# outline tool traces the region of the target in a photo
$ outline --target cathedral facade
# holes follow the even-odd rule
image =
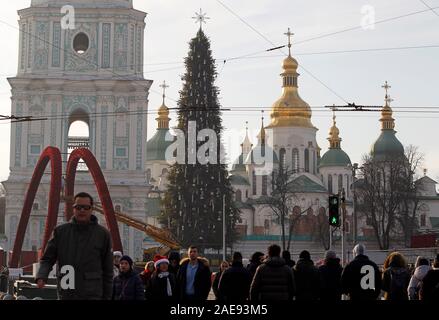
[[[13,245],[26,191],[36,163],[42,151],[48,146],[56,146],[62,151],[64,169],[69,152],[79,147],[89,148],[97,159],[106,179],[115,209],[144,220],[146,215],[146,195],[149,190],[145,175],[148,96],[152,81],[143,78],[144,21],[146,13],[133,9],[132,0],[96,1],[75,0],[68,3],[75,8],[75,25],[65,28],[62,22],[64,15],[61,10],[66,1],[52,0],[32,0],[30,7],[19,11],[20,43],[17,76],[8,79],[11,86],[12,98],[11,114],[18,116],[30,116],[45,120],[12,123],[11,127],[10,172],[8,180],[3,182],[6,192],[6,206],[5,231],[10,249]],[[36,250],[40,248],[46,218],[50,175],[46,172],[39,187],[26,234],[23,250]],[[142,258],[144,234],[125,225],[118,224],[125,252],[138,259]],[[99,202],[95,186],[87,168],[83,167],[76,176],[75,192],[83,191],[88,192]],[[77,137],[69,130],[76,122],[82,122],[88,129],[88,133]],[[104,216],[98,216],[99,221],[104,224]],[[61,211],[58,222],[63,222]]]

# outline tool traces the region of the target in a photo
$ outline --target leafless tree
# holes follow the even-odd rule
[[[281,229],[282,250],[289,250],[290,248],[291,239],[294,227],[300,219],[308,210],[300,211],[293,214],[293,208],[299,203],[298,198],[294,192],[292,192],[290,180],[294,173],[295,172],[282,167],[273,171],[272,180],[272,193],[264,201],[265,205],[271,209],[280,225]],[[286,235],[287,223],[288,225],[288,241]]]
[[[370,154],[363,157],[363,165],[360,173],[362,177],[357,183],[358,209],[367,219],[374,231],[380,249],[389,249],[391,237],[395,239],[401,236],[406,242],[410,239],[417,220],[417,214],[420,208],[417,186],[414,179],[416,169],[422,161],[423,156],[418,151],[416,147],[408,146],[405,156],[393,157],[376,160]]]

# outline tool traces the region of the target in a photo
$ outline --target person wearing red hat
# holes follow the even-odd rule
[[[148,292],[148,300],[165,301],[171,302],[177,300],[178,296],[178,292],[177,283],[175,275],[168,270],[169,266],[169,260],[163,256],[157,255],[154,257],[154,261],[155,271],[151,279],[150,288]]]

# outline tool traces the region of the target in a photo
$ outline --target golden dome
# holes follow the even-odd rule
[[[303,100],[301,98],[298,92],[298,78],[299,74],[297,73],[298,63],[291,55],[291,46],[290,37],[292,34],[288,28],[288,33],[289,41],[288,45],[289,51],[288,57],[284,59],[282,64],[283,72],[281,76],[283,80],[283,92],[281,97],[272,105],[271,118],[271,122],[267,128],[278,127],[298,127],[315,128],[311,122],[312,112],[310,106]]]
[[[329,136],[327,140],[330,142],[330,149],[340,149],[340,143],[342,139],[340,138],[339,134],[340,132],[337,126],[336,125],[336,117],[334,112],[333,117],[333,124],[329,131]]]
[[[170,120],[169,115],[169,111],[168,107],[164,104],[163,104],[159,107],[158,112],[158,116],[156,119],[158,123],[158,128],[161,129],[168,129],[169,127],[169,122]]]

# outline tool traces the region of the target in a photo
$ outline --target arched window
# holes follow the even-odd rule
[[[236,190],[235,195],[235,200],[239,202],[242,202],[242,194],[241,190],[237,189],[239,190]]]
[[[314,152],[316,151],[312,152],[313,160],[313,174],[316,174],[316,170],[317,166],[316,161],[316,152]]]
[[[297,148],[294,148],[292,151],[292,168],[293,172],[298,172],[299,170],[299,152]]]
[[[349,175],[346,174],[345,177],[346,175],[346,197],[349,198],[350,194],[350,186]]]
[[[421,227],[425,227],[426,225],[426,214],[422,214],[420,217],[420,225]]]
[[[286,161],[286,150],[283,148],[281,148],[279,152],[280,164],[280,169],[285,169]]]
[[[340,193],[343,189],[343,178],[342,174],[339,174],[338,177],[338,190]]]
[[[255,172],[253,169],[252,174],[252,187],[253,195],[256,195],[257,193],[257,181]]]
[[[268,177],[267,175],[263,175],[262,178],[262,195],[267,195],[267,189],[268,181]]]
[[[328,176],[328,191],[331,195],[333,193],[333,189],[332,176],[330,173]]]
[[[309,172],[309,150],[307,147],[304,152],[305,169],[305,172]]]
[[[67,152],[69,156],[73,150],[80,148],[90,148],[90,136],[89,117],[86,111],[78,109],[70,115],[69,122],[68,139]],[[80,160],[78,166],[77,171],[88,171],[88,168],[82,160]]]

